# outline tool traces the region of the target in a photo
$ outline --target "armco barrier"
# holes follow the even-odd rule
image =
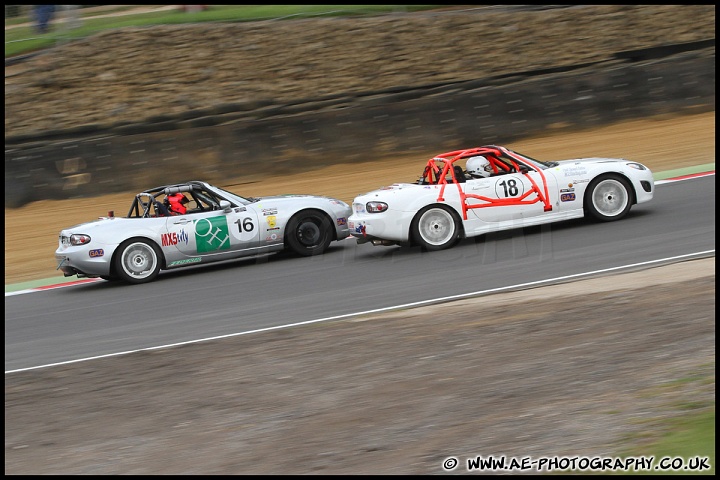
[[[361,162],[416,151],[419,155],[485,144],[506,143],[553,128],[585,127],[660,114],[695,113],[715,110],[715,51],[713,47],[667,55],[618,54],[613,61],[558,71],[526,72],[515,75],[413,89],[388,91],[304,101],[288,105],[230,105],[189,113],[181,117],[159,117],[145,124],[119,125],[104,131],[92,126],[71,132],[50,132],[42,138],[6,138],[5,169],[5,206],[13,208],[35,200],[77,198],[152,187],[167,182],[201,179],[220,184],[230,178],[253,178],[340,163]]]

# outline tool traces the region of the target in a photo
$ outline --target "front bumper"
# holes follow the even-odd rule
[[[354,214],[348,219],[348,223],[350,234],[356,239],[359,244],[370,242],[374,245],[403,245],[409,243],[409,227],[412,216],[400,214],[402,212],[395,212],[390,211],[377,214]]]
[[[648,170],[645,170],[633,180],[636,197],[636,203],[639,204],[651,201],[654,195],[655,187],[652,173]]]

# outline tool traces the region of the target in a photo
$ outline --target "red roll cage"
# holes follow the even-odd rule
[[[484,146],[467,149],[453,151],[434,156],[428,161],[420,181],[425,184],[435,184],[441,186],[437,201],[444,202],[444,194],[446,186],[451,183],[456,185],[461,200],[463,219],[467,220],[467,209],[501,206],[531,204],[542,202],[544,206],[544,211],[552,211],[552,206],[549,200],[547,184],[543,170],[529,160],[504,147],[494,146]],[[495,174],[515,172],[523,174],[533,187],[520,197],[497,199],[469,193],[465,193],[458,180],[456,169],[453,163],[461,159],[479,155],[485,156],[489,162]],[[529,175],[529,171],[536,171],[540,176],[542,187]],[[466,202],[469,197],[485,203],[470,205]],[[442,168],[438,167],[438,163],[444,164]],[[452,181],[446,180],[449,174]],[[499,159],[504,158],[508,163]],[[458,169],[462,170],[458,165]]]

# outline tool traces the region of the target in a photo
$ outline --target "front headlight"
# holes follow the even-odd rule
[[[90,236],[83,234],[74,234],[70,236],[70,244],[74,246],[86,245],[86,244],[90,243],[91,239]]]
[[[629,162],[631,163],[627,163],[626,165],[632,168],[639,170],[646,170],[647,168],[643,165],[639,163],[635,162]]]
[[[366,207],[367,212],[370,213],[381,213],[387,210],[388,209],[388,205],[386,203],[382,202],[374,201],[370,201],[372,202],[367,202]]]

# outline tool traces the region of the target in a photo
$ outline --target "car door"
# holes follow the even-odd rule
[[[240,251],[257,247],[259,242],[258,218],[255,212],[244,207],[234,207],[228,212],[221,210],[215,210],[168,217],[167,222],[167,234],[163,234],[161,240],[163,248],[175,248],[178,252],[187,257],[210,256],[230,257],[234,256]]]
[[[544,200],[546,193],[545,187],[547,183],[549,196],[554,194],[557,190],[555,176],[542,175],[539,171],[532,170],[526,174],[518,173],[511,173],[484,178],[471,179],[465,182],[464,186],[468,207],[468,216],[488,223],[492,223],[521,220],[548,214]],[[554,199],[548,197],[551,206]],[[540,194],[533,190],[536,186]]]

